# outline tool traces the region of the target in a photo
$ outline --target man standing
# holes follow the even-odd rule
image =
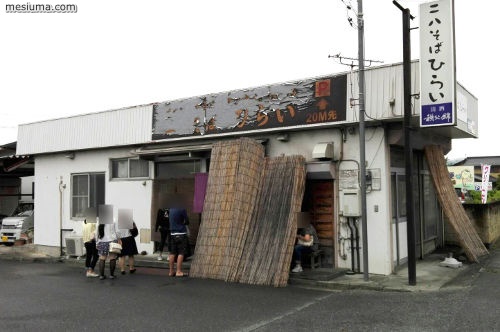
[[[183,277],[188,275],[182,272],[182,263],[187,252],[188,246],[187,226],[189,222],[188,216],[185,208],[169,208],[170,239],[169,244],[169,276]],[[177,263],[176,270],[174,270],[174,263]]]

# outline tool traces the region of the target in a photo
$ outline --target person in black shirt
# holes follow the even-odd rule
[[[157,215],[155,230],[156,232],[160,231],[161,239],[160,238],[159,249],[159,255],[157,259],[159,260],[163,260],[162,253],[163,255],[163,251],[166,241],[168,247],[168,240],[170,235],[169,216],[169,210],[167,209],[159,209]]]
[[[189,246],[187,232],[188,232],[187,225],[189,225],[189,220],[187,212],[184,208],[172,208],[169,210],[170,222],[170,234],[171,236],[169,244],[169,276],[181,277],[185,277],[188,275],[182,272],[182,263],[186,255],[188,246]],[[177,263],[176,269],[174,271],[174,264]]]

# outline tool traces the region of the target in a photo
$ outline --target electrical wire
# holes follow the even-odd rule
[[[346,9],[347,16],[347,20],[351,27],[357,30],[358,29],[357,20],[358,14],[352,5],[350,0],[346,1],[347,0],[341,0],[341,2],[345,5]],[[353,19],[353,17],[351,17],[350,12],[354,13],[354,15],[356,19]]]

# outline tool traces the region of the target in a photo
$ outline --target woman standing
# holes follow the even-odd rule
[[[121,244],[122,242],[122,250],[119,256],[119,262],[122,276],[125,272],[125,262],[126,256],[128,259],[129,271],[132,275],[136,270],[134,266],[135,261],[134,256],[138,254],[137,244],[136,246],[135,238],[138,234],[138,230],[134,222],[132,229],[119,229]]]
[[[109,278],[114,280],[115,276],[114,273],[116,265],[117,254],[109,251],[111,241],[112,242],[116,242],[121,244],[121,240],[118,238],[115,223],[109,224],[99,224],[98,228],[97,237],[97,248],[99,256],[99,279],[103,280],[107,278],[104,274],[105,266],[105,260],[109,257],[110,274]]]
[[[94,270],[97,263],[98,257],[98,252],[97,252],[95,235],[96,227],[96,223],[88,223],[84,219],[83,230],[83,234],[82,232],[84,244],[86,251],[86,260],[85,264],[86,268],[86,277],[97,277],[98,275]]]

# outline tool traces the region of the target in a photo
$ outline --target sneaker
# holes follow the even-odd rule
[[[291,272],[294,273],[298,273],[303,272],[303,270],[301,266],[299,265],[298,265],[294,268],[293,268]]]
[[[110,279],[114,279],[117,278],[113,275],[110,275],[109,278]]]
[[[103,275],[98,277],[100,278],[98,279],[102,280],[106,279],[106,276]]]
[[[87,277],[98,277],[99,275],[97,273],[90,271],[89,270],[86,274]]]
[[[163,257],[162,256],[158,256],[157,260],[160,261],[164,260],[163,259]]]

